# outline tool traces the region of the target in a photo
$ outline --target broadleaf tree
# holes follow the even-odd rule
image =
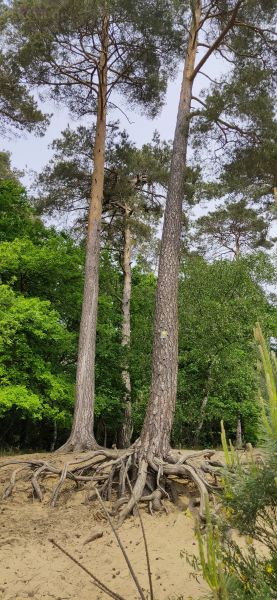
[[[1,335],[2,346],[0,379],[3,388],[0,443],[2,447],[19,446],[23,448],[52,449],[66,440],[71,428],[77,353],[77,336],[79,327],[84,271],[84,248],[82,243],[75,242],[67,234],[45,226],[38,217],[23,188],[13,181],[5,183],[5,187],[0,186],[0,255]],[[120,313],[121,273],[109,251],[105,250],[102,254],[100,268],[100,290],[97,332],[96,375],[96,428],[98,439],[113,443],[121,420],[123,387],[119,376],[121,363],[120,328],[121,324]],[[28,396],[34,400],[34,393],[41,409],[38,414],[33,403],[28,403]]]
[[[274,266],[266,253],[260,251],[243,256],[238,260],[221,259],[209,262],[198,256],[188,256],[182,260],[179,300],[180,330],[179,351],[179,379],[176,416],[173,433],[173,441],[187,445],[217,445],[220,441],[220,419],[224,420],[228,438],[234,439],[238,420],[241,421],[243,439],[247,442],[256,442],[259,407],[257,396],[257,375],[255,347],[253,343],[253,328],[258,319],[267,337],[276,335],[276,306],[269,299],[265,287],[275,286],[276,278]]]

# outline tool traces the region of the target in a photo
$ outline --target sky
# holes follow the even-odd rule
[[[4,140],[0,146],[0,150],[10,151],[12,166],[24,172],[23,182],[27,188],[31,188],[36,176],[43,168],[51,158],[52,152],[50,145],[53,140],[59,137],[61,131],[69,125],[74,128],[78,126],[79,122],[73,120],[64,106],[52,104],[43,105],[43,111],[54,114],[44,137],[37,137],[32,134],[24,134],[20,136],[14,136]],[[173,140],[182,76],[182,64],[173,79],[169,83],[164,105],[160,113],[155,119],[151,120],[141,113],[139,109],[135,110],[129,108],[121,97],[111,99],[124,110],[128,119],[118,110],[113,110],[109,118],[115,120],[119,119],[122,129],[126,129],[129,135],[138,147],[151,141],[155,129],[161,134],[161,139],[168,140]],[[212,55],[206,64],[204,70],[212,79],[217,77],[228,69],[222,60]],[[218,202],[210,201],[208,206],[198,206],[193,209],[190,217],[195,218],[216,208]],[[202,88],[207,86],[208,79],[199,74],[194,85],[193,93],[196,97]],[[271,227],[270,235],[277,237],[277,224]],[[212,149],[207,149],[207,152],[212,152]],[[276,291],[271,289],[268,291]]]
[[[37,137],[32,134],[24,134],[20,136],[15,136],[2,140],[0,150],[10,151],[12,166],[24,172],[23,182],[27,188],[31,188],[34,183],[36,174],[40,172],[50,159],[52,154],[50,146],[52,141],[59,137],[61,131],[69,125],[74,128],[78,126],[80,122],[74,121],[65,106],[47,103],[41,106],[44,111],[53,114],[50,125],[43,137]],[[122,97],[113,97],[112,99],[126,114],[128,118],[119,110],[114,109],[109,115],[112,120],[119,120],[122,129],[126,129],[130,137],[138,147],[151,141],[155,129],[161,134],[161,139],[168,140],[173,140],[182,76],[183,65],[181,63],[173,80],[169,81],[164,105],[159,115],[153,121],[142,114],[139,107],[135,110],[127,105]],[[205,73],[214,79],[229,70],[227,63],[213,54],[208,60],[203,69]],[[193,95],[198,96],[200,91],[209,83],[207,78],[199,74],[194,82]],[[212,210],[217,206],[217,202],[210,201],[208,206],[197,206],[192,212],[191,217],[195,217]],[[277,224],[271,228],[271,235],[277,236]],[[212,148],[207,148],[207,152],[213,152]],[[197,59],[201,58],[201,50]],[[89,120],[83,122],[89,124]]]
[[[76,127],[79,123],[73,121],[65,106],[46,103],[42,105],[43,111],[53,113],[53,117],[44,137],[37,137],[32,134],[23,134],[19,137],[14,136],[9,139],[2,140],[0,150],[5,150],[11,152],[12,165],[25,173],[24,183],[28,186],[34,179],[34,172],[39,173],[46,164],[51,156],[52,152],[49,146],[53,140],[59,137],[60,132],[66,128],[69,123],[71,127]],[[119,119],[122,129],[126,129],[131,138],[139,146],[151,141],[153,133],[156,129],[160,134],[162,139],[167,140],[173,139],[182,77],[182,64],[175,78],[169,82],[164,106],[157,118],[151,120],[141,113],[139,107],[136,111],[128,108],[121,98],[113,98],[127,115],[129,120],[118,110],[113,110],[110,116],[115,120]],[[207,62],[206,72],[212,76],[218,76],[222,71],[222,61],[213,56]],[[200,89],[207,85],[207,79],[200,75],[196,79],[194,90],[195,95],[199,94]]]

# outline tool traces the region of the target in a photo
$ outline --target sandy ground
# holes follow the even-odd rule
[[[83,572],[67,557],[50,542],[48,538],[53,538],[71,553],[98,577],[127,600],[135,600],[139,597],[120,550],[110,528],[96,504],[85,503],[86,491],[73,492],[70,484],[66,486],[56,508],[49,508],[49,494],[55,481],[49,480],[44,503],[39,503],[32,495],[24,482],[19,482],[11,498],[1,501],[0,508],[0,600],[23,600],[28,597],[37,600],[101,600],[108,597],[93,585],[88,575]],[[168,503],[168,513],[159,513],[152,516],[142,509],[142,515],[148,542],[152,569],[155,600],[187,600],[200,598],[206,589],[202,581],[198,583],[190,576],[191,568],[180,555],[181,550],[196,554],[197,550],[193,532],[194,520],[189,511],[181,512]],[[141,529],[138,518],[133,517],[128,519],[119,531],[120,535],[141,585],[147,591],[146,563]],[[0,496],[8,482],[12,470],[8,467],[0,470]],[[103,530],[103,538],[84,544],[90,534]],[[46,454],[35,454],[32,458],[54,458]],[[1,457],[0,464],[12,459]],[[23,460],[24,455],[11,458]]]

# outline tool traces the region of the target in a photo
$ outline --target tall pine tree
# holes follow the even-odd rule
[[[103,193],[107,113],[111,95],[116,90],[125,94],[132,103],[139,103],[154,113],[159,107],[165,90],[168,68],[175,59],[176,38],[172,26],[172,14],[167,2],[140,2],[139,7],[135,1],[113,0],[100,1],[96,0],[64,0],[55,4],[50,0],[14,0],[11,4],[9,22],[12,26],[9,40],[12,56],[18,63],[30,88],[38,86],[42,93],[65,103],[75,115],[96,114],[92,183],[87,228],[87,243],[84,292],[80,329],[76,387],[76,399],[72,431],[63,451],[96,447],[93,430],[95,344],[96,338],[99,256]]]

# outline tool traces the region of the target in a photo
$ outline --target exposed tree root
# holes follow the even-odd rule
[[[100,448],[95,439],[93,435],[88,435],[80,444],[79,437],[72,433],[68,440],[62,446],[55,450],[55,454],[65,454],[73,452],[83,452],[92,450],[94,451]]]
[[[23,461],[15,460],[0,464],[0,469],[15,464],[9,483],[3,493],[3,499],[7,498],[15,492],[18,481],[23,480],[29,482],[34,497],[42,503],[45,493],[45,483],[50,477],[59,479],[52,490],[50,501],[51,506],[55,507],[66,481],[72,481],[78,489],[82,488],[88,490],[87,501],[99,498],[112,502],[111,514],[117,517],[120,526],[128,515],[136,512],[137,507],[140,502],[147,504],[151,515],[153,511],[166,510],[164,502],[165,498],[172,499],[178,506],[178,495],[175,488],[174,480],[184,484],[184,494],[186,494],[185,487],[188,481],[192,482],[196,492],[200,496],[199,507],[199,515],[201,519],[205,519],[205,503],[209,493],[219,488],[217,481],[217,476],[220,472],[220,465],[211,461],[214,451],[207,451],[195,452],[186,456],[171,452],[167,460],[161,460],[157,458],[149,459],[140,456],[140,444],[136,443],[127,450],[110,450],[101,448],[65,463],[62,467],[53,461],[37,460],[32,459]]]

